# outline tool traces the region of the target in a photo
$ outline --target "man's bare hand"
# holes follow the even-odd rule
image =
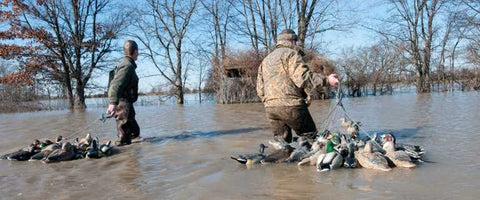
[[[114,115],[117,110],[117,105],[111,104],[110,103],[106,112],[108,115]]]
[[[328,82],[330,85],[330,86],[334,87],[338,87],[339,83],[338,75],[336,74],[330,74],[328,77]]]

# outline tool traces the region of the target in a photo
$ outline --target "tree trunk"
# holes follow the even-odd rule
[[[64,83],[62,84],[65,91],[64,92],[67,98],[68,104],[68,109],[74,109],[74,102],[73,91],[70,81],[66,82],[62,82]]]
[[[201,92],[200,87],[198,92],[199,96],[199,103],[202,103],[202,90]]]
[[[177,104],[184,104],[184,95],[183,86],[181,84],[178,86],[177,87],[176,95],[177,99]]]
[[[77,82],[76,91],[75,108],[75,109],[79,110],[83,110],[86,109],[85,98],[85,88],[84,88],[82,83],[78,81]]]
[[[417,93],[425,93],[430,92],[430,85],[428,81],[426,80],[429,78],[422,73],[420,73],[419,77],[417,79]]]

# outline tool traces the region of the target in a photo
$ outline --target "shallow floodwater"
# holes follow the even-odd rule
[[[79,160],[46,165],[40,162],[28,162],[0,161],[0,199],[116,199],[120,198],[151,199],[385,199],[480,199],[480,162],[478,158],[480,125],[480,92],[456,93],[441,94],[401,94],[389,96],[344,99],[344,103],[352,118],[362,122],[367,132],[392,130],[401,142],[423,145],[427,151],[425,158],[436,163],[424,163],[413,169],[394,169],[390,172],[381,172],[364,169],[344,169],[323,173],[316,172],[315,167],[299,166],[292,164],[282,164],[247,167],[234,162],[228,156],[257,151],[258,144],[267,142],[271,137],[262,104],[219,105],[213,104],[204,104],[180,106],[166,105],[147,107],[137,107],[137,119],[141,127],[143,137],[154,137],[150,141],[122,147],[119,154],[97,160]],[[35,138],[52,138],[58,135],[66,136],[84,129],[104,111],[96,108],[81,112],[57,111],[0,115],[0,154],[6,153],[26,145]],[[102,140],[115,139],[114,121],[108,121],[92,127],[91,132]],[[316,101],[309,108],[319,128],[333,101]]]

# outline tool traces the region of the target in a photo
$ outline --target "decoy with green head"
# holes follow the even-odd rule
[[[49,142],[45,142],[45,144],[52,143],[43,147],[41,151],[41,152],[38,153],[34,155],[30,158],[30,161],[39,160],[41,160],[47,157],[54,151],[61,148],[63,146],[59,143],[53,143],[51,141]]]

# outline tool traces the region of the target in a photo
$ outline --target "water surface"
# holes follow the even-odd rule
[[[299,167],[294,164],[283,164],[247,167],[230,160],[228,156],[256,151],[258,144],[267,142],[271,136],[262,104],[215,105],[211,104],[143,106],[137,107],[137,119],[141,127],[143,137],[155,137],[152,141],[121,148],[120,154],[97,160],[79,160],[46,165],[39,162],[24,162],[0,161],[0,198],[13,199],[66,199],[70,198],[101,199],[135,198],[140,199],[263,199],[420,199],[478,199],[480,195],[480,162],[478,158],[480,125],[480,92],[462,93],[450,93],[417,95],[413,94],[403,94],[388,96],[344,99],[344,103],[352,118],[362,122],[368,132],[393,130],[402,142],[423,145],[427,151],[426,158],[437,163],[425,163],[414,169],[395,169],[390,172],[380,172],[364,169],[341,169],[321,174],[312,167]],[[6,153],[28,144],[34,138],[52,138],[59,134],[66,136],[78,132],[84,133],[86,127],[96,121],[103,109],[92,108],[84,112],[55,111],[12,114],[0,114],[0,153]],[[104,124],[96,123],[88,130],[103,141],[115,138],[115,126],[112,120]],[[309,107],[318,127],[320,128],[333,101],[316,101]]]

